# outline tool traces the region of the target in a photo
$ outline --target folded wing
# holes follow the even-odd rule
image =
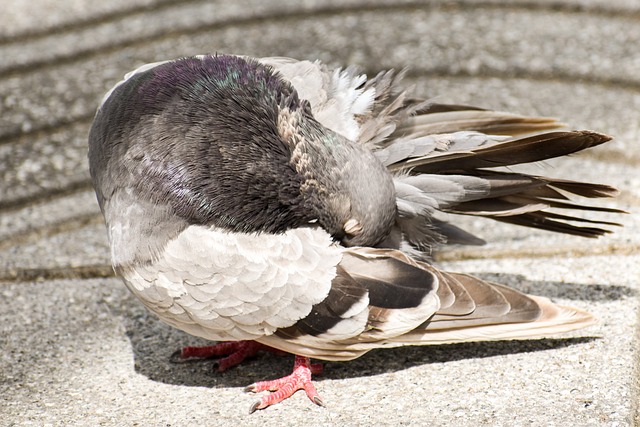
[[[311,313],[291,327],[279,329],[275,334],[258,339],[263,343],[291,353],[327,360],[347,360],[355,358],[374,348],[410,345],[425,345],[474,341],[535,338],[578,329],[592,324],[594,320],[590,314],[575,308],[556,305],[545,298],[531,296],[502,285],[485,281],[468,275],[443,272],[428,264],[414,261],[400,251],[368,248],[354,248],[346,251],[328,297],[322,302],[314,306]]]

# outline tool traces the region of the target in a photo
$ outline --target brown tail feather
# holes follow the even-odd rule
[[[570,221],[587,222],[594,224],[616,226],[617,223],[605,221],[586,221],[570,215],[550,214],[543,212],[548,208],[619,213],[624,211],[611,208],[592,206],[582,203],[570,202],[572,196],[591,198],[614,197],[619,190],[607,185],[536,176],[513,172],[497,171],[492,168],[540,161],[570,154],[608,142],[612,137],[592,131],[556,131],[522,138],[497,141],[466,150],[436,151],[422,157],[406,158],[389,166],[390,170],[408,170],[411,175],[424,174],[450,176],[467,175],[487,180],[489,191],[484,193],[469,192],[470,196],[437,208],[443,212],[486,217],[508,223],[578,236],[597,237],[610,232],[605,228],[580,226],[569,223]],[[441,114],[456,113],[469,120],[485,111],[455,111]],[[407,242],[419,242],[423,240],[413,236],[405,236]],[[432,121],[440,113],[427,114]]]
[[[495,220],[511,224],[529,227],[560,233],[590,238],[596,238],[612,232],[611,230],[594,227],[582,227],[551,219],[553,216],[545,212],[533,212],[515,216],[494,217]]]
[[[537,135],[521,139],[516,139],[474,149],[463,154],[456,152],[416,159],[409,159],[400,166],[404,168],[413,168],[413,172],[426,173],[433,173],[454,172],[486,168],[490,168],[535,162],[563,156],[596,146],[611,140],[611,136],[589,131],[571,131],[569,132],[554,132]]]
[[[565,126],[552,118],[542,117],[531,117],[502,112],[481,109],[474,107],[440,104],[428,104],[419,110],[415,116],[401,124],[397,130],[397,134],[418,133],[423,135],[445,133],[451,133],[461,131],[476,131],[496,135],[516,136],[547,131],[560,128]]]

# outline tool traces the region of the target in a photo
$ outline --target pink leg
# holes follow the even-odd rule
[[[310,358],[296,355],[292,374],[276,380],[258,382],[249,386],[244,390],[254,392],[269,390],[274,392],[264,396],[258,401],[253,404],[250,409],[250,413],[254,412],[258,409],[262,409],[291,397],[297,390],[304,389],[307,395],[311,401],[320,406],[324,406],[323,402],[319,396],[311,380],[311,374],[318,374],[322,372],[322,364],[310,364]]]
[[[261,350],[273,352],[279,354],[287,354],[285,353],[255,341],[238,341],[236,342],[222,342],[211,346],[193,347],[186,347],[175,352],[171,357],[171,361],[178,362],[196,358],[201,359],[210,358],[218,356],[227,356],[218,360],[218,371],[222,372],[230,368],[238,365],[247,358],[255,356]]]

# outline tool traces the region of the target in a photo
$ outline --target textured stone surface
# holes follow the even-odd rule
[[[148,426],[231,425],[409,425],[476,426],[565,425],[624,426],[638,422],[638,300],[640,269],[640,173],[640,25],[640,6],[635,0],[443,0],[426,3],[415,1],[188,1],[146,0],[99,2],[84,0],[5,0],[0,18],[0,231],[0,425],[141,425]],[[212,372],[211,362],[170,365],[168,358],[175,348],[198,341],[157,322],[110,273],[108,244],[88,179],[86,139],[93,114],[105,91],[128,71],[146,62],[214,51],[264,56],[280,55],[322,60],[333,65],[359,64],[370,75],[382,68],[410,68],[407,83],[415,85],[415,94],[446,102],[470,103],[491,108],[557,117],[572,127],[593,129],[614,135],[617,141],[589,152],[529,168],[536,173],[610,183],[623,191],[618,199],[601,203],[631,211],[630,215],[608,218],[625,225],[599,241],[573,238],[464,218],[466,226],[491,242],[482,248],[453,248],[438,255],[442,267],[475,274],[594,312],[600,323],[567,339],[503,342],[374,351],[350,363],[329,363],[316,385],[328,408],[316,408],[301,393],[284,403],[248,416],[247,411],[255,396],[241,392],[245,384],[286,374],[293,361],[268,354],[223,374]]]

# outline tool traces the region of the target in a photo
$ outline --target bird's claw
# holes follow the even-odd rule
[[[311,364],[308,357],[296,356],[293,373],[289,375],[279,379],[254,383],[246,387],[245,391],[250,392],[271,391],[272,393],[264,396],[259,400],[253,403],[248,412],[252,413],[259,409],[263,409],[269,406],[282,401],[290,397],[298,390],[304,389],[308,397],[314,404],[324,407],[325,405],[319,396],[311,380],[312,373],[320,373],[322,370],[322,365],[318,364]]]

